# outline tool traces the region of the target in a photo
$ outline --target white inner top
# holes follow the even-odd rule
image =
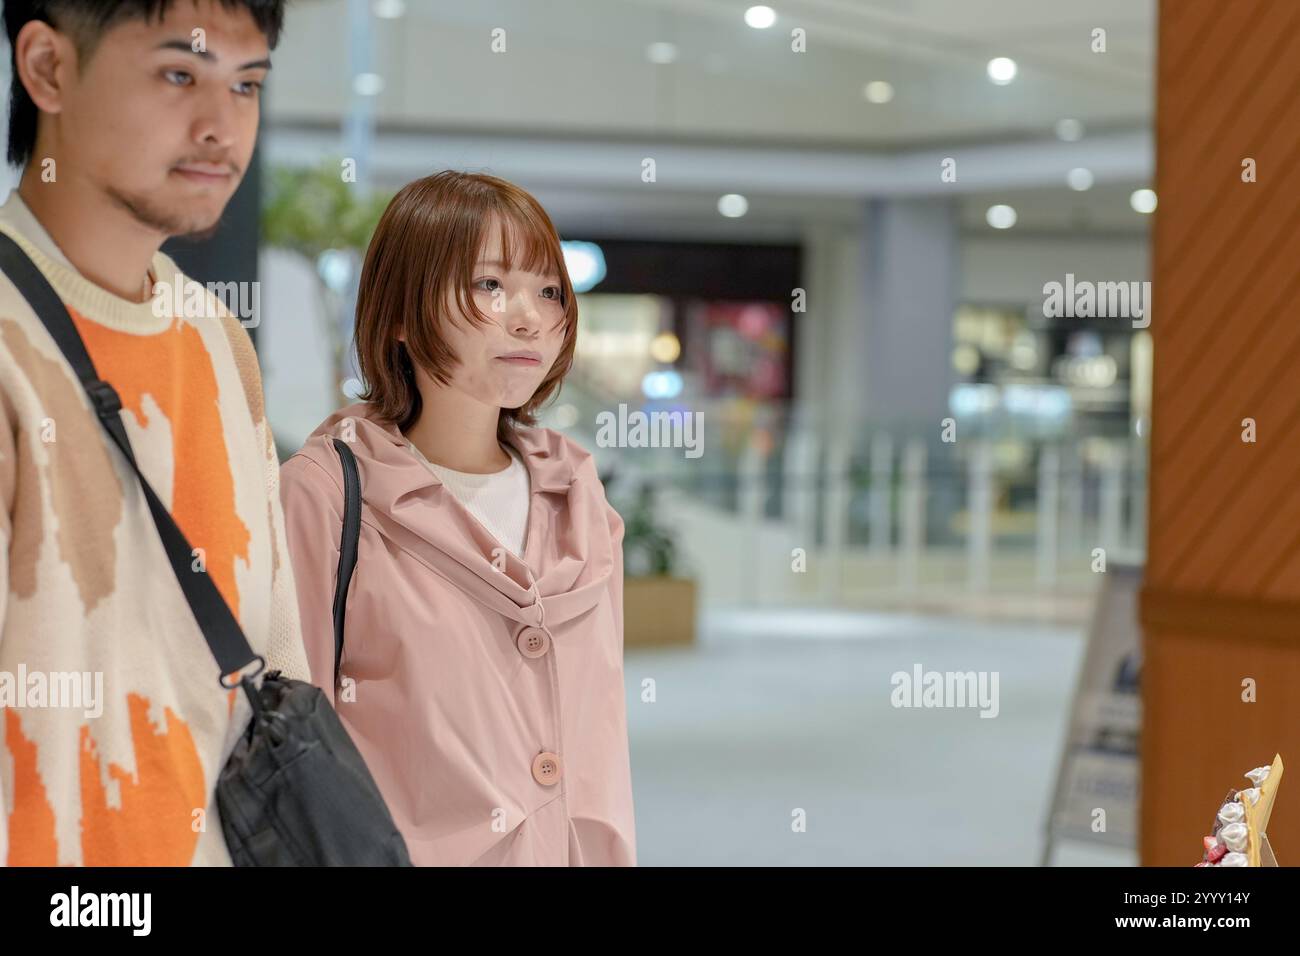
[[[441,481],[444,485],[498,541],[519,557],[523,556],[529,508],[530,482],[526,466],[513,448],[506,447],[512,463],[500,472],[487,474],[468,473],[454,470],[430,462],[414,444],[410,444],[412,451]]]

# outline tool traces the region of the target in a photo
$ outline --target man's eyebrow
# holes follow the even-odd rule
[[[179,39],[165,40],[154,49],[165,49],[192,54],[215,62],[219,59],[216,54],[206,50],[200,51],[194,50],[191,42]],[[269,57],[249,62],[238,67],[238,71],[253,69],[263,69],[270,70],[272,66]]]

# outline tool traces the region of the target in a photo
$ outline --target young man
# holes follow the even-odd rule
[[[143,471],[176,520],[257,653],[288,662],[287,676],[308,679],[278,496],[278,461],[263,409],[259,369],[247,332],[205,289],[203,316],[175,316],[176,283],[187,281],[159,247],[168,236],[212,230],[251,160],[258,121],[260,88],[283,21],[283,0],[5,0],[4,14],[13,60],[8,159],[23,170],[20,186],[0,209],[0,229],[20,243],[64,302],[99,373],[120,394],[125,427]],[[213,793],[219,772],[249,716],[245,695],[219,686],[219,670],[175,578],[135,475],[94,414],[81,386],[46,330],[7,277],[0,276],[0,809],[0,861],[12,865],[229,865]]]

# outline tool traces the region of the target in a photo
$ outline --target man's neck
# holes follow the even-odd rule
[[[142,226],[100,191],[76,180],[53,183],[41,182],[39,170],[29,165],[18,187],[19,195],[62,252],[83,277],[114,295],[132,302],[144,303],[151,298],[153,282],[149,267],[164,237]]]

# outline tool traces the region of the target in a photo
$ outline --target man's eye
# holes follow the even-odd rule
[[[181,70],[166,70],[164,74],[168,81],[176,85],[188,85],[193,79],[192,75],[185,71]],[[176,78],[180,78],[179,82]]]
[[[236,85],[241,88],[241,94],[251,96],[256,95],[261,89],[263,84],[259,81],[245,81]]]

